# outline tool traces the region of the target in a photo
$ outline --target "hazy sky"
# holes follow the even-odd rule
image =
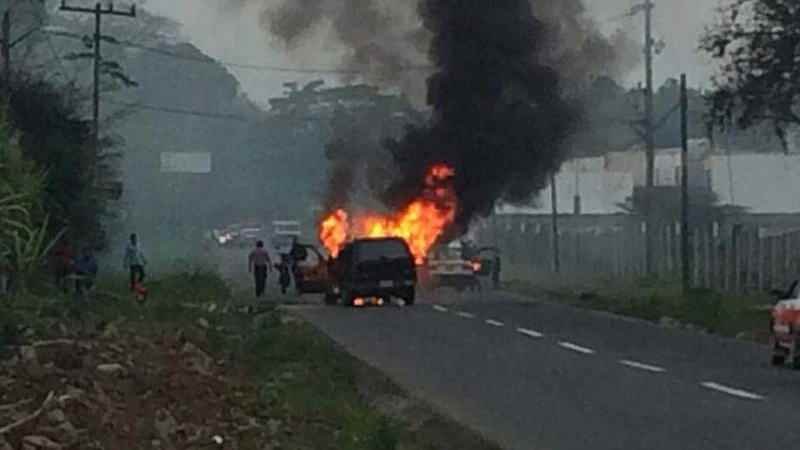
[[[146,8],[172,18],[184,25],[184,34],[192,42],[213,57],[230,62],[291,67],[334,67],[338,59],[333,48],[324,49],[312,60],[300,61],[290,57],[270,44],[270,38],[258,27],[257,11],[245,9],[241,16],[220,18],[219,10],[228,0],[146,0]],[[655,0],[654,30],[657,38],[665,41],[666,47],[656,60],[655,71],[657,84],[669,77],[676,77],[682,72],[688,72],[690,84],[706,86],[712,69],[696,51],[698,38],[707,22],[714,20],[714,10],[721,0]],[[270,97],[280,94],[284,81],[308,81],[322,77],[313,75],[238,69],[230,69],[240,81],[245,91],[254,101],[263,102]],[[618,18],[640,0],[585,0],[588,8],[605,30],[613,31],[616,27],[628,31],[638,41],[643,41],[643,17]],[[632,85],[643,79],[643,68],[639,68],[624,81]],[[325,44],[319,43],[321,50]]]

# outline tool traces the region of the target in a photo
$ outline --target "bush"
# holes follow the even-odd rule
[[[105,244],[102,219],[108,212],[109,199],[116,193],[111,188],[116,181],[115,164],[116,156],[108,151],[112,143],[104,140],[98,148],[94,145],[91,123],[82,118],[77,105],[68,100],[68,95],[75,90],[68,86],[56,86],[44,81],[20,76],[15,79],[8,109],[9,124],[19,137],[19,145],[24,157],[38,167],[48,169],[44,187],[37,199],[49,214],[56,229],[67,227],[80,235],[74,237],[88,242]]]

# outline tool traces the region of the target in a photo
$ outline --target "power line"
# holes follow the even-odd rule
[[[135,48],[175,59],[190,61],[209,64],[217,64],[228,67],[251,70],[289,73],[312,74],[349,74],[354,75],[362,73],[361,71],[329,68],[295,68],[267,65],[261,65],[237,63],[227,61],[210,59],[179,54],[165,50],[134,43],[129,41],[120,41],[116,44],[124,47]]]
[[[34,7],[36,18],[39,22],[38,26],[43,32],[47,41],[47,45],[57,63],[60,69],[55,71],[62,76],[65,80],[74,84],[77,79],[77,70],[73,74],[73,78],[70,80],[66,74],[67,70],[62,57],[58,52],[49,33],[45,32],[42,30],[45,25],[45,19],[41,12],[37,7],[33,0],[29,0],[29,3]]]
[[[270,65],[247,64],[215,59],[209,57],[207,58],[179,54],[174,52],[141,44],[128,40],[104,39],[108,43],[122,47],[133,48],[175,59],[208,64],[216,64],[232,68],[261,71],[306,74],[330,74],[357,75],[363,73],[363,71],[357,70],[338,69],[329,67],[323,68],[319,67],[313,68],[300,68]],[[50,34],[77,39],[83,39],[83,36],[75,33],[58,31],[49,31]],[[408,66],[397,68],[401,71],[430,70],[431,66]]]
[[[215,113],[184,109],[149,105],[138,103],[121,102],[109,99],[103,101],[121,106],[124,106],[136,109],[140,109],[175,114],[185,115],[208,118],[229,120],[245,122],[253,122],[252,118],[231,114]]]
[[[139,103],[135,103],[125,102],[108,99],[102,101],[109,103],[132,108],[159,112],[171,114],[192,116],[213,119],[227,120],[243,122],[258,123],[262,123],[254,118],[233,114],[215,113],[211,112],[187,109],[150,105]],[[286,120],[304,122],[320,122],[325,120],[324,118],[312,117],[292,117],[290,118],[278,118],[282,120]]]

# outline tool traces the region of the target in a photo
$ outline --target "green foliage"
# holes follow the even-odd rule
[[[14,93],[9,104],[8,113],[9,125],[18,138],[19,148],[24,160],[46,172],[41,191],[36,196],[41,211],[49,215],[55,229],[68,227],[74,239],[92,243],[103,244],[105,239],[102,223],[103,216],[108,213],[110,197],[109,186],[115,179],[115,157],[110,151],[111,142],[104,138],[99,147],[95,147],[90,123],[80,116],[77,104],[69,102],[70,88],[57,86],[44,81],[30,78],[18,77],[13,86]]]
[[[753,307],[766,302],[759,295],[751,296],[720,293],[709,289],[694,289],[687,295],[683,294],[680,281],[655,277],[645,277],[632,280],[602,280],[584,288],[584,292],[576,293],[573,289],[563,288],[545,289],[544,294],[551,300],[593,310],[605,311],[624,316],[633,317],[655,322],[665,317],[724,336],[735,336],[742,332],[758,334],[762,330],[768,318],[766,313]],[[542,287],[523,282],[513,282],[508,284],[509,289],[526,294],[542,295]]]
[[[313,448],[345,448],[355,450],[394,450],[399,442],[400,432],[398,425],[362,404],[358,395],[358,380],[353,359],[332,349],[329,341],[317,334],[307,325],[294,324],[282,325],[277,314],[272,312],[265,320],[259,322],[260,326],[241,347],[241,355],[260,379],[266,380],[262,389],[262,400],[274,408],[280,408],[291,418],[312,422],[321,419],[336,424],[339,431],[338,436],[333,443],[327,435],[309,435],[306,439]]]
[[[46,173],[38,169],[34,163],[25,158],[19,145],[18,137],[11,131],[3,111],[0,115],[0,264],[12,271],[18,289],[25,291],[28,282],[39,270],[51,248],[64,232],[58,232],[53,236],[49,227],[50,220],[43,210],[42,199],[47,178]]]
[[[791,125],[800,125],[800,114],[797,109],[800,102],[800,60],[798,56],[798,43],[800,39],[800,4],[795,0],[735,0],[721,10],[721,22],[708,31],[701,44],[702,49],[721,63],[721,74],[715,81],[716,90],[710,98],[712,116],[718,124],[725,125],[733,123],[742,128],[750,128],[763,123],[770,123],[785,144],[786,130]]]
[[[63,229],[51,237],[49,226],[49,217],[45,217],[44,221],[40,224],[36,225],[28,223],[17,223],[10,233],[7,239],[10,243],[4,244],[0,243],[5,248],[9,265],[15,276],[15,280],[19,289],[25,291],[31,278],[39,272],[51,250],[66,231]],[[0,252],[4,251],[0,247]]]

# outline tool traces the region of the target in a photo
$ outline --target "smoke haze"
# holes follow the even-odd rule
[[[320,50],[308,42],[335,42],[344,47],[340,55],[341,79],[346,82],[358,79],[384,87],[398,88],[422,106],[425,102],[426,88],[425,81],[431,73],[428,49],[432,35],[423,25],[418,9],[418,0],[235,0],[228,4],[230,9],[257,8],[263,29],[275,39],[272,43],[300,58]],[[580,83],[600,75],[621,79],[637,65],[640,55],[636,42],[623,33],[615,33],[607,38],[589,15],[582,0],[564,0],[556,2],[538,2],[530,0],[534,13],[544,24],[548,37],[542,53],[543,62],[557,69],[569,84]]]

